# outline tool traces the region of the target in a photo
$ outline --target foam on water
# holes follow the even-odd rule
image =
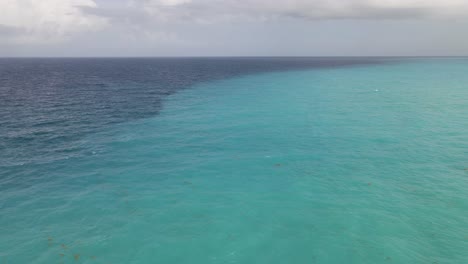
[[[45,164],[25,165],[20,169],[38,173],[24,184],[12,178],[4,183],[0,197],[0,263],[207,263],[466,263],[468,259],[468,205],[466,191],[468,187],[468,120],[465,116],[468,112],[468,62],[464,60],[423,60],[400,64],[259,74],[199,84],[166,97],[160,116],[118,124],[81,140],[90,155],[60,160]]]

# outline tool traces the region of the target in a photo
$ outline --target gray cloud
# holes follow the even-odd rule
[[[239,17],[250,18],[268,19],[286,16],[316,20],[351,19],[407,19],[466,15],[468,8],[468,2],[461,0],[428,0],[424,1],[418,0],[241,0],[168,0],[136,0],[137,4],[156,17],[165,20],[174,19],[200,21],[206,22]]]
[[[25,33],[25,30],[21,28],[12,26],[4,25],[0,24],[0,36],[9,37],[10,37],[23,34]]]
[[[322,55],[330,54],[343,55],[356,55],[357,50],[375,54],[383,53],[394,54],[405,49],[405,54],[423,51],[441,54],[446,51],[462,53],[465,49],[468,37],[464,37],[466,29],[468,1],[464,0],[276,0],[43,0],[39,1],[21,0],[0,1],[0,8],[3,12],[0,18],[0,54],[8,54],[16,50],[18,54],[105,55],[126,56],[161,55],[165,56],[184,55]]]

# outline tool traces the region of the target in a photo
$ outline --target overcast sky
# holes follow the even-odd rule
[[[346,56],[445,55],[468,55],[468,0],[0,0],[0,56]]]

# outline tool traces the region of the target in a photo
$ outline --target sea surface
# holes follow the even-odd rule
[[[219,263],[266,264],[341,263],[468,264],[468,58],[228,58],[64,59],[0,59],[0,264],[47,263],[159,263],[196,264]]]

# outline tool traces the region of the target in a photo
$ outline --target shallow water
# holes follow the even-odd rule
[[[63,158],[47,159],[37,158],[33,163],[15,164],[13,158],[2,174],[0,189],[0,263],[171,263],[467,263],[468,259],[468,132],[468,59],[419,59],[386,64],[254,74],[198,83],[165,97],[157,115],[115,123],[73,140],[82,150],[79,155],[62,154]]]

